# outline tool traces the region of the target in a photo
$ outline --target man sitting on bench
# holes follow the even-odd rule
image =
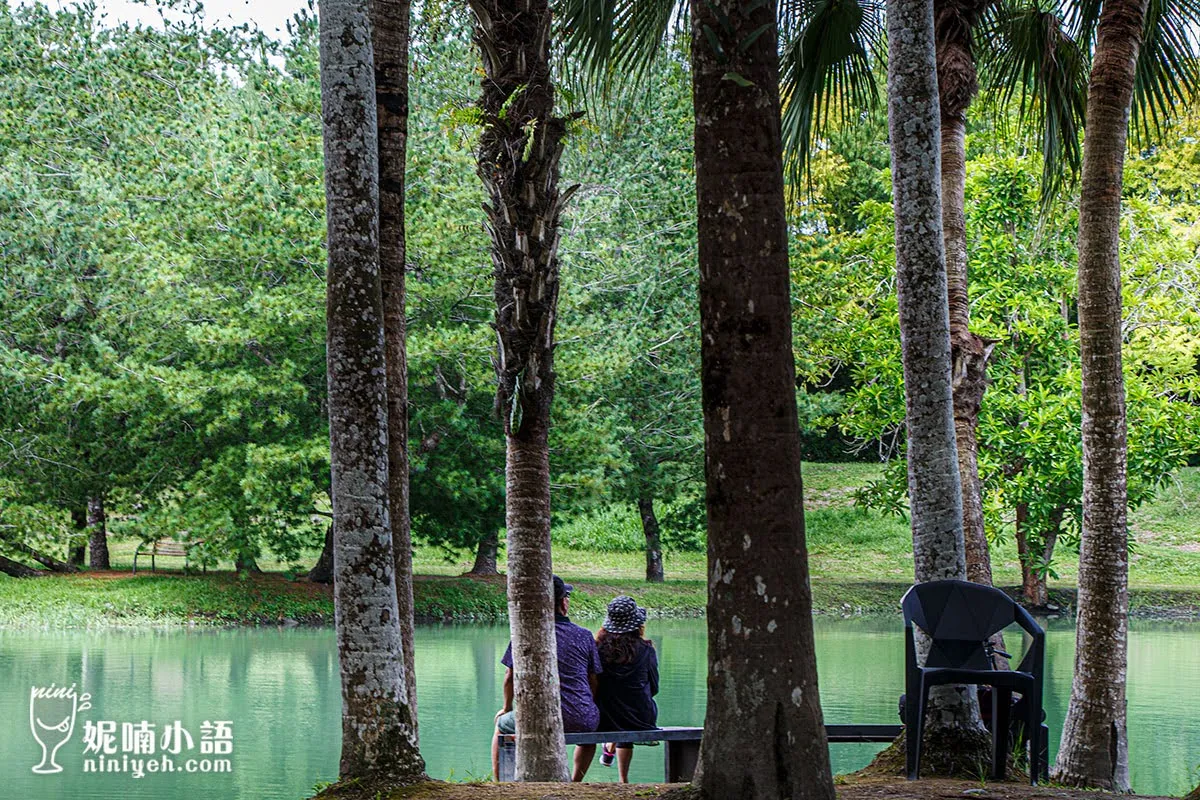
[[[597,646],[590,631],[571,622],[568,617],[570,593],[573,587],[556,575],[553,579],[555,610],[555,627],[562,714],[565,733],[588,732],[595,731],[599,721],[599,713],[594,698],[601,666]],[[514,734],[516,730],[513,707],[514,685],[512,646],[511,641],[501,661],[506,668],[503,686],[504,707],[496,714],[496,732],[492,744],[493,779],[499,780],[499,734]],[[573,781],[582,781],[594,756],[596,745],[577,745],[574,758]]]

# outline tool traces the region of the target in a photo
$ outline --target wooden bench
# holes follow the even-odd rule
[[[156,571],[156,556],[181,557],[185,559],[184,564],[186,568],[191,548],[203,544],[203,540],[185,542],[170,538],[162,538],[149,543],[144,542],[140,544],[135,552],[133,567],[133,573],[136,574],[138,557],[149,553],[151,560],[152,572]],[[142,551],[148,544],[149,550]],[[202,566],[203,570],[206,574],[206,566]]]
[[[690,782],[698,762],[703,727],[667,727],[645,731],[570,733],[565,735],[565,744],[570,745],[601,744],[607,742],[630,742],[639,743],[664,742],[664,781],[668,783]],[[829,743],[878,742],[891,742],[901,733],[902,725],[825,725]],[[512,781],[515,777],[515,734],[499,734],[499,781]]]

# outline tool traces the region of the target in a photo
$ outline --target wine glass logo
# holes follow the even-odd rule
[[[55,761],[56,753],[73,735],[77,713],[91,708],[90,693],[77,693],[74,683],[69,687],[59,687],[52,684],[48,687],[31,687],[30,710],[30,725],[33,736],[41,746],[43,752],[41,762],[31,769],[36,774],[52,774],[62,772],[63,768]]]

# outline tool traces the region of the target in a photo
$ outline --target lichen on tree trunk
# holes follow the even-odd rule
[[[416,729],[417,703],[415,668],[412,542],[409,506],[408,412],[406,328],[406,246],[404,209],[408,106],[408,63],[410,12],[410,0],[370,0],[377,109],[377,140],[379,167],[379,245],[387,378],[389,507],[395,563],[395,580],[410,712]]]
[[[916,581],[966,578],[962,493],[955,433],[949,299],[941,194],[941,108],[938,89],[933,0],[891,0],[887,3],[889,130],[891,148],[898,297],[906,406],[909,488]],[[931,693],[926,729],[930,744],[954,742],[980,763],[988,757],[989,742],[979,714],[977,697],[972,687],[940,687]],[[918,649],[925,651],[929,638],[918,635]],[[955,735],[943,736],[942,728],[950,728]],[[958,302],[965,302],[965,285]]]
[[[367,0],[324,0],[320,17],[320,51],[328,242],[327,301],[327,347],[335,576],[334,589],[335,623],[342,689],[342,745],[339,778],[398,783],[423,778],[424,765],[418,751],[414,723],[408,701],[394,575],[395,566],[389,512],[387,391],[382,292],[379,266],[377,122],[371,32]]]

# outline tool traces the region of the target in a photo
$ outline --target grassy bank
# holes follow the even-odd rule
[[[564,800],[631,800],[635,798],[670,800],[691,800],[696,797],[687,784],[591,784],[483,783],[461,784],[433,781],[391,791],[357,790],[353,787],[335,787],[320,796],[348,800],[366,800],[371,797],[389,800],[544,800],[549,797]],[[1045,785],[1033,787],[1018,781],[971,781],[935,778],[912,782],[899,778],[839,776],[835,779],[837,800],[929,800],[933,798],[954,798],[971,797],[977,800],[1106,800],[1119,797],[1138,800],[1139,795],[1117,795],[1101,791],[1072,789]]]
[[[92,626],[163,624],[324,624],[333,620],[329,588],[291,579],[303,571],[266,559],[259,560],[266,573],[240,579],[227,565],[204,576],[170,573],[130,575],[134,543],[112,542],[114,572],[97,575],[82,574],[17,580],[0,575],[0,627]],[[877,465],[806,465],[807,522],[814,605],[819,614],[895,613],[897,601],[912,578],[912,556],[907,521],[852,508],[852,489],[879,474]],[[1200,469],[1188,469],[1130,519],[1135,551],[1131,554],[1131,605],[1136,615],[1200,617]],[[617,594],[629,594],[661,616],[688,616],[703,613],[706,590],[704,553],[668,552],[665,559],[668,581],[658,586],[644,583],[644,555],[628,548],[605,552],[555,547],[555,570],[577,586],[573,613],[589,620],[601,616],[606,602]],[[471,554],[420,546],[415,553],[417,615],[425,621],[463,620],[500,621],[507,615],[503,579],[473,580],[458,577],[471,566]],[[1060,578],[1051,582],[1051,600],[1066,608],[1073,607],[1077,555],[1064,549],[1056,565]],[[992,554],[998,583],[1012,588],[1019,584],[1020,574],[1012,538],[998,542]]]
[[[226,573],[201,576],[172,574],[92,577],[85,575],[16,580],[0,576],[0,628],[81,628],[158,625],[260,625],[333,624],[331,589],[270,573],[245,579]],[[703,615],[706,594],[703,581],[675,580],[653,586],[637,580],[577,578],[565,571],[566,578],[574,583],[573,616],[596,623],[603,615],[606,602],[619,593],[631,595],[658,617]],[[507,609],[503,580],[419,575],[415,585],[416,614],[422,622],[505,621]],[[898,601],[909,583],[901,581],[839,580],[817,577],[811,582],[816,613],[843,616],[896,613]],[[1200,617],[1200,589],[1164,588],[1132,589],[1131,604],[1133,615],[1149,617]],[[1074,605],[1074,589],[1060,588],[1053,591],[1050,599],[1067,609]]]

